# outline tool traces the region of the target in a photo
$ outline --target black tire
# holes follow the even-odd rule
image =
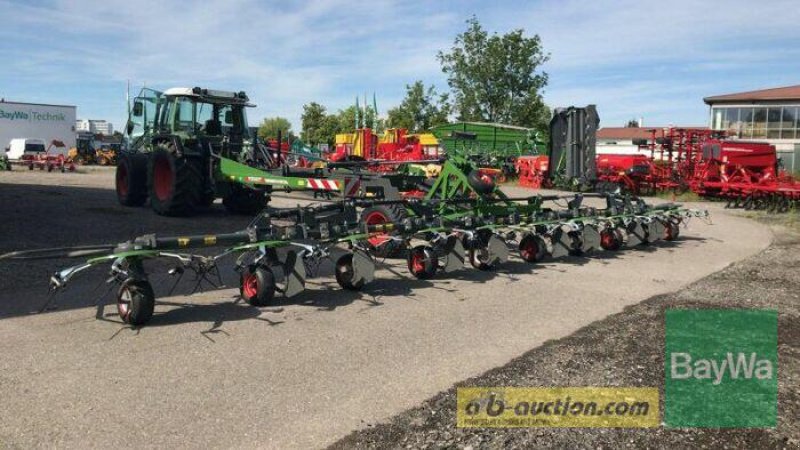
[[[115,178],[116,193],[119,203],[125,206],[137,207],[143,205],[147,198],[147,156],[140,153],[134,154],[125,154],[121,155],[118,161]]]
[[[674,241],[678,239],[680,235],[680,227],[678,223],[672,221],[668,221],[665,225],[664,240],[669,241]]]
[[[621,230],[613,228],[606,228],[600,232],[600,244],[603,249],[607,251],[616,251],[620,249],[624,243]]]
[[[438,259],[435,255],[433,249],[427,246],[421,245],[411,249],[407,257],[407,266],[410,273],[415,277],[422,280],[429,279],[435,275],[438,268]]]
[[[155,305],[155,298],[152,287],[148,281],[129,279],[122,283],[118,292],[117,299],[117,308],[121,320],[125,323],[136,326],[143,325],[150,320],[153,314]]]
[[[201,161],[195,158],[187,157],[177,157],[171,145],[161,145],[152,152],[148,162],[148,192],[153,210],[159,215],[172,216],[186,216],[194,214],[202,201],[203,189],[203,178]]]
[[[335,272],[335,277],[339,285],[343,288],[349,290],[360,290],[364,285],[364,280],[362,279],[355,283],[352,281],[355,274],[353,266],[353,254],[346,254],[339,258],[336,263]]]
[[[244,271],[240,277],[240,295],[249,305],[260,307],[267,306],[273,302],[276,288],[275,277],[273,273],[269,268],[262,266],[250,266]]]
[[[388,204],[369,207],[364,209],[361,214],[361,221],[366,225],[377,225],[387,223],[399,223],[408,217],[408,213],[402,204]],[[387,240],[379,234],[368,240],[372,254],[378,257],[384,258],[397,256],[403,250],[403,245],[397,240]]]
[[[472,170],[467,177],[468,182],[471,188],[477,193],[481,195],[491,194],[495,189],[495,183],[491,181],[488,181],[481,176],[478,170]]]
[[[251,189],[238,185],[231,185],[230,191],[223,199],[223,204],[228,212],[234,214],[249,215],[253,215],[257,214],[267,207],[269,197],[267,193],[263,191],[259,191]]]

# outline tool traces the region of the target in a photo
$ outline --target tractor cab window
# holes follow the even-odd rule
[[[175,98],[173,105],[173,109],[171,117],[173,121],[173,132],[184,132],[191,133],[195,132],[195,126],[194,113],[195,103],[190,98],[182,97]]]

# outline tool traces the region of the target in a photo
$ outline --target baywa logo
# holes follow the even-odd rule
[[[777,312],[773,310],[701,310],[673,309],[666,311],[665,406],[665,424],[676,427],[775,427],[777,418]]]
[[[17,120],[32,121],[66,121],[66,115],[62,113],[41,112],[30,110],[32,111],[26,112],[17,110],[13,111],[7,111],[0,108],[0,119],[3,119],[13,121]]]
[[[16,120],[30,120],[30,115],[22,111],[7,111],[0,109],[0,119],[4,119],[13,121]]]

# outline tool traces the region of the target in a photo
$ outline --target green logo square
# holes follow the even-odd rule
[[[670,309],[666,311],[665,376],[665,425],[672,427],[775,427],[777,414],[777,310],[707,309]]]

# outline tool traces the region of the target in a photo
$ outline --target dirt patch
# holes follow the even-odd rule
[[[469,448],[528,448],[533,446],[553,448],[800,448],[800,395],[797,390],[800,373],[800,301],[800,273],[796,268],[800,262],[800,238],[797,233],[782,227],[776,229],[776,241],[765,251],[695,283],[678,292],[652,298],[584,328],[567,338],[548,342],[505,365],[465,381],[385,423],[369,425],[334,444],[332,448],[437,448],[446,447]],[[772,308],[779,312],[778,356],[779,360],[778,426],[774,429],[675,429],[659,428],[652,430],[622,429],[460,429],[455,427],[455,387],[463,386],[658,386],[664,396],[664,310],[677,307],[686,308]]]

